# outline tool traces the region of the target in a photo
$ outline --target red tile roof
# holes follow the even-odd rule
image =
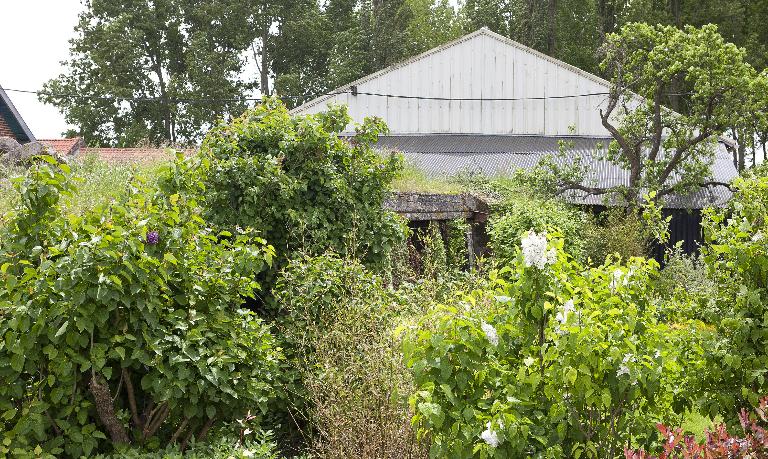
[[[59,139],[38,139],[39,142],[48,147],[53,149],[57,153],[62,156],[76,155],[84,145],[83,139],[80,136],[75,138]]]

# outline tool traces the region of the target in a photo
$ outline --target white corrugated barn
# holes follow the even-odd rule
[[[610,83],[595,76],[512,41],[487,29],[481,30],[370,75],[338,89],[331,95],[320,97],[295,109],[293,113],[313,113],[324,110],[329,103],[347,104],[354,120],[360,121],[366,116],[379,116],[387,122],[393,134],[455,134],[548,135],[606,136],[597,109],[604,101]],[[575,126],[575,132],[568,131],[571,126]],[[389,97],[385,95],[394,95],[406,97]]]
[[[592,173],[586,179],[591,183],[615,186],[626,182],[628,173],[600,158],[612,139],[601,123],[599,109],[605,104],[610,83],[598,77],[536,51],[485,28],[358,80],[294,109],[293,114],[308,114],[325,110],[329,104],[346,104],[355,123],[368,116],[378,116],[388,123],[391,133],[380,140],[380,146],[403,151],[407,159],[431,175],[448,175],[467,170],[491,175],[507,173],[518,168],[531,168],[544,156],[558,152],[558,140],[570,140],[575,146],[572,155],[591,165]],[[674,197],[666,202],[669,208],[695,208],[723,204],[731,195],[723,187],[712,187],[686,197]],[[738,174],[726,147],[721,144],[713,168],[714,180],[727,183]],[[600,204],[602,197],[586,196],[576,201],[586,204]]]
[[[559,140],[568,140],[574,147],[568,153],[571,160],[577,157],[591,169],[586,179],[590,185],[609,187],[628,183],[628,171],[602,159],[602,153],[612,139],[601,123],[599,109],[606,104],[610,83],[598,77],[536,51],[486,29],[481,30],[360,79],[292,110],[292,114],[308,114],[325,110],[329,104],[346,104],[355,123],[368,116],[379,116],[389,125],[390,135],[380,137],[379,146],[402,151],[408,160],[431,175],[450,175],[465,171],[494,175],[534,166],[542,157],[558,152]],[[711,205],[721,205],[731,197],[730,191],[722,187],[708,187],[688,196],[671,196],[665,204],[668,209],[699,209]],[[713,180],[728,183],[738,175],[730,154],[721,142],[713,166]],[[602,197],[573,194],[568,198],[578,204],[603,205]]]

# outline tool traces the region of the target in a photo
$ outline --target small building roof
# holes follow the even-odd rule
[[[52,149],[61,156],[74,156],[78,154],[80,149],[84,146],[84,140],[80,137],[74,137],[76,138],[56,139],[38,139],[38,142]]]
[[[628,185],[629,172],[614,163],[604,160],[603,156],[612,139],[608,137],[485,135],[449,135],[400,135],[380,136],[377,147],[384,150],[394,150],[402,152],[408,162],[433,177],[447,177],[463,172],[490,176],[509,175],[518,169],[531,170],[544,158],[550,156],[564,164],[571,164],[578,159],[586,169],[585,185],[606,188]],[[732,194],[728,189],[722,186],[708,186],[688,196],[668,196],[664,205],[669,208],[686,209],[700,209],[711,206],[721,206],[729,200]],[[728,183],[738,176],[732,157],[720,141],[712,168],[712,179],[717,182]],[[580,204],[593,205],[605,205],[606,196],[590,195],[583,192],[572,191],[566,196],[569,201]],[[563,159],[558,157],[561,141],[567,142]]]
[[[10,129],[19,143],[28,143],[36,140],[33,134],[15,107],[10,98],[2,87],[0,85],[0,122],[4,121]]]

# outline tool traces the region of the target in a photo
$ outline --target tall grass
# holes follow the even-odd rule
[[[468,191],[467,187],[463,184],[451,177],[429,177],[421,170],[412,164],[407,163],[399,176],[392,184],[392,190],[399,192],[431,193],[452,194],[460,194]]]
[[[95,156],[86,156],[70,163],[75,184],[75,192],[64,199],[63,206],[66,212],[79,215],[88,210],[109,202],[125,191],[129,182],[135,177],[139,176],[150,182],[156,179],[160,171],[168,162],[163,161],[159,162],[134,164],[112,164],[104,161]],[[11,211],[19,205],[19,196],[13,185],[13,179],[22,176],[25,172],[25,168],[7,168],[0,171],[0,225],[5,225],[8,220]]]

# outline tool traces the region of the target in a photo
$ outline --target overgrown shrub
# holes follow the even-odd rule
[[[321,254],[328,250],[360,260],[370,266],[382,266],[386,261],[389,250],[404,237],[401,224],[394,214],[381,210],[390,183],[402,168],[402,157],[394,155],[384,158],[371,147],[380,133],[387,131],[384,123],[377,119],[366,119],[353,136],[345,138],[342,133],[351,120],[345,107],[333,107],[326,112],[303,116],[292,116],[278,99],[265,99],[262,103],[238,118],[214,128],[206,137],[201,148],[202,159],[199,165],[205,190],[205,216],[212,224],[227,228],[237,225],[252,227],[274,246],[278,255],[273,273],[283,267],[288,259],[300,253]]]
[[[500,266],[508,264],[516,258],[516,252],[519,246],[521,234],[530,229],[541,232],[555,227],[563,236],[570,251],[576,259],[585,262],[589,247],[596,242],[586,237],[585,230],[589,223],[588,215],[575,207],[571,206],[556,198],[544,199],[533,196],[527,196],[522,193],[514,193],[506,196],[502,202],[494,206],[493,214],[489,226],[490,246],[496,263]]]
[[[417,328],[408,334],[404,350],[417,387],[411,402],[416,412],[414,421],[432,441],[432,457],[573,457],[618,458],[627,444],[653,444],[657,437],[655,423],[673,419],[693,402],[680,387],[681,369],[699,357],[680,352],[688,333],[658,322],[649,289],[657,273],[657,263],[635,258],[625,265],[611,263],[587,270],[563,251],[563,240],[529,232],[507,266],[491,277],[495,287],[479,290],[424,317]]]
[[[618,255],[622,259],[627,260],[633,257],[648,257],[650,253],[652,240],[648,225],[637,212],[623,208],[611,208],[598,215],[592,217],[590,223],[584,226],[582,237],[589,242],[585,244],[587,256],[595,263],[600,264],[610,255]]]
[[[657,426],[663,440],[662,452],[658,456],[654,456],[643,450],[638,451],[627,448],[625,452],[625,459],[708,459],[761,458],[768,457],[768,430],[766,426],[768,422],[768,399],[763,398],[753,414],[742,408],[738,416],[742,431],[742,436],[734,436],[730,434],[724,424],[720,424],[711,431],[705,432],[706,440],[702,443],[697,442],[695,437],[684,434],[681,428],[672,429],[662,424]]]
[[[715,324],[719,339],[712,344],[707,355],[709,359],[707,375],[702,375],[702,386],[708,395],[704,410],[712,415],[720,413],[733,423],[732,407],[757,406],[760,396],[768,392],[768,240],[768,221],[768,177],[757,177],[749,180],[740,179],[734,182],[737,191],[726,209],[706,209],[703,224],[706,244],[703,249],[704,260],[717,286],[718,310],[721,316]]]
[[[678,318],[689,319],[697,319],[709,324],[716,323],[721,317],[718,307],[717,300],[718,292],[714,281],[708,272],[707,267],[700,254],[685,254],[680,247],[675,247],[668,253],[666,263],[660,274],[659,279],[655,286],[656,293],[659,298],[660,308],[668,320],[674,320]]]
[[[137,448],[125,449],[112,454],[95,456],[96,459],[278,459],[277,446],[268,432],[256,431],[248,434],[245,439],[237,438],[227,435],[215,435],[219,432],[211,434],[211,440],[205,443],[193,444],[183,451],[176,444],[156,451],[149,451]]]
[[[199,215],[201,210],[191,196],[158,192],[134,180],[123,198],[78,216],[61,214],[60,199],[72,189],[67,165],[32,166],[27,176],[15,181],[22,203],[3,231],[0,252],[0,423],[3,453],[18,456],[46,454],[73,457],[110,451],[114,444],[140,444],[151,449],[203,439],[215,424],[267,406],[279,356],[267,327],[253,313],[239,309],[243,297],[252,296],[259,288],[253,277],[268,268],[274,255],[273,249],[247,230],[213,233]],[[180,172],[172,168],[169,177]]]
[[[328,255],[290,262],[276,286],[277,298],[286,315],[280,328],[296,368],[296,386],[291,390],[294,416],[300,419],[306,416],[306,435],[311,451],[320,457],[343,458],[424,457],[424,447],[415,437],[410,425],[407,399],[412,383],[399,354],[393,331],[398,322],[411,306],[395,292],[384,287],[379,278],[369,273],[358,263]]]

